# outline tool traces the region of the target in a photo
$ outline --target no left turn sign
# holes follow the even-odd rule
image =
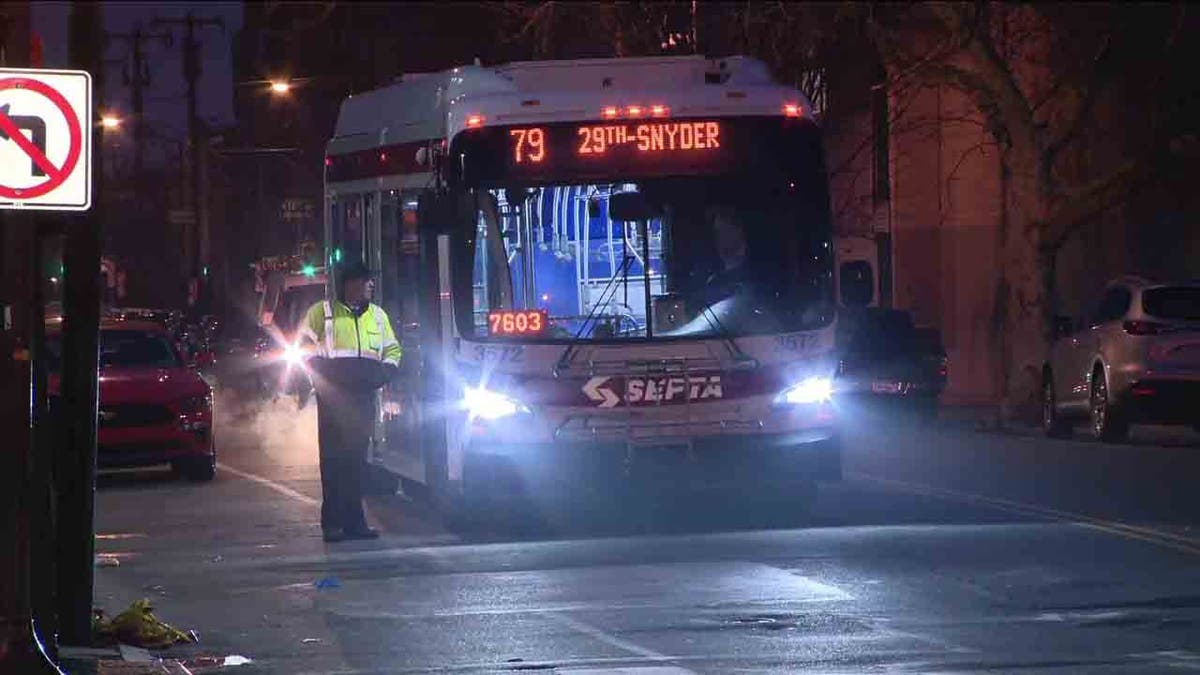
[[[38,69],[0,69],[0,209],[87,210],[91,203],[92,78],[88,72]]]

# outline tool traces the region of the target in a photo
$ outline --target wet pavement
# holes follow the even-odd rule
[[[1200,471],[1200,437],[1189,432],[1140,432],[1130,445],[1104,446],[1084,441],[1050,441],[1027,434],[993,434],[861,420],[846,440],[846,481],[824,487],[807,514],[778,500],[696,499],[627,504],[586,521],[563,511],[469,536],[448,529],[430,506],[392,496],[369,499],[370,517],[385,533],[379,541],[323,544],[317,525],[319,486],[311,409],[298,413],[282,405],[239,420],[226,405],[218,477],[212,484],[187,483],[157,469],[104,475],[97,498],[97,550],[116,562],[97,569],[97,604],[112,615],[138,598],[149,597],[159,617],[201,638],[156,654],[189,666],[188,672],[288,673],[500,672],[534,670],[569,673],[890,672],[1174,672],[1200,668]],[[230,654],[250,661],[225,665]]]

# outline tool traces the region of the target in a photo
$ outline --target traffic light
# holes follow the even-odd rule
[[[314,277],[316,273],[316,268],[310,264],[305,264],[301,270],[303,275],[310,278]]]

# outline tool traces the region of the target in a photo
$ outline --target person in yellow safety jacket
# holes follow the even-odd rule
[[[316,354],[309,362],[318,408],[318,436],[322,490],[321,525],[324,541],[331,542],[353,539],[374,539],[380,535],[366,523],[362,502],[362,483],[366,465],[366,455],[374,427],[376,393],[397,375],[401,349],[384,309],[370,302],[376,285],[371,273],[360,261],[340,265],[335,278],[340,286],[339,300],[317,302],[307,311],[301,335],[316,344]]]

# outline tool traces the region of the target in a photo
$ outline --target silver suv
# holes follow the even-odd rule
[[[1063,317],[1055,318],[1055,340],[1049,362],[1043,366],[1043,430],[1051,437],[1069,437],[1074,420],[1087,420],[1094,439],[1117,442],[1127,436],[1131,423],[1200,425],[1200,281],[1180,284],[1157,284],[1138,278],[1127,277],[1110,282],[1093,311],[1079,323]]]

